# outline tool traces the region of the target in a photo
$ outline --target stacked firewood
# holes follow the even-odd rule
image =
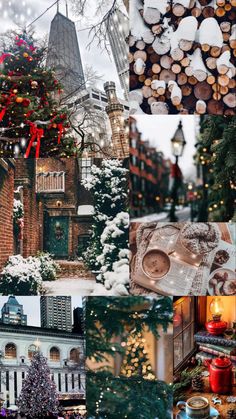
[[[129,39],[130,51],[129,55],[130,67],[130,95],[131,113],[166,114],[195,114],[234,115],[235,111],[235,84],[236,30],[236,0],[132,0],[130,5],[131,31]]]

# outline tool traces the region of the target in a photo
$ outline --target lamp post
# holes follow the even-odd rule
[[[173,180],[173,184],[171,194],[171,200],[172,200],[169,214],[169,218],[171,222],[175,222],[179,220],[178,219],[175,213],[175,209],[177,202],[178,195],[177,197],[177,195],[181,177],[181,172],[178,166],[178,162],[179,158],[183,155],[184,148],[186,144],[182,126],[182,121],[180,121],[178,125],[178,127],[172,139],[171,138],[171,143],[172,153],[175,158],[175,163],[173,166],[173,170],[172,174]]]

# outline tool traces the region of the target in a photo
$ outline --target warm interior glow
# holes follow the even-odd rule
[[[214,315],[222,315],[224,311],[224,306],[222,301],[220,297],[216,297],[214,298],[213,298],[210,304],[209,309],[211,314]]]

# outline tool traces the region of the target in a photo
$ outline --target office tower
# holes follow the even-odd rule
[[[23,305],[19,304],[19,303],[14,296],[9,296],[8,300],[3,306],[1,312],[1,322],[5,324],[22,325],[27,325],[27,315],[24,314],[23,309]]]
[[[63,97],[72,96],[85,88],[85,81],[79,46],[74,22],[67,17],[60,13],[58,8],[57,12],[51,23],[49,40],[47,62],[47,66],[55,69],[58,79],[64,87]]]
[[[71,300],[71,296],[58,296],[54,297],[50,296],[40,296],[41,327],[50,328],[67,331],[72,331],[72,323]]]
[[[84,319],[83,308],[81,307],[77,307],[73,309],[73,333],[83,334],[84,332]]]
[[[129,32],[129,24],[128,19],[119,9],[115,8],[112,12],[108,20],[107,25],[107,31],[110,44],[115,63],[120,81],[125,97],[128,101],[129,83],[129,75],[128,52],[128,46],[126,40],[128,36]]]

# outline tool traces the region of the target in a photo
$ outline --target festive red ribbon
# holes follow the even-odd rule
[[[2,64],[5,60],[6,58],[12,55],[13,54],[7,53],[3,53],[0,57],[0,64]]]
[[[62,123],[58,123],[60,124],[57,124],[59,130],[58,139],[58,144],[60,144],[62,135],[63,135],[64,131],[64,127]]]
[[[15,96],[15,94],[11,93],[10,94],[7,98],[6,101],[6,106],[1,110],[0,115],[0,122],[2,121],[4,117],[7,110],[7,108],[11,102],[11,98]]]
[[[36,139],[37,139],[36,150],[35,158],[39,158],[40,153],[41,139],[44,133],[44,131],[42,128],[38,128],[34,123],[30,122],[29,121],[30,127],[30,132],[31,138],[29,143],[25,154],[25,158],[29,158],[29,155],[33,144]]]

